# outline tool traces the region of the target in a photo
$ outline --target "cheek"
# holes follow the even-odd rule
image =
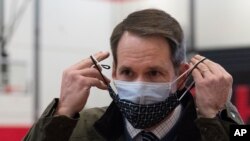
[[[171,76],[167,75],[160,77],[159,79],[164,82],[168,82],[171,81]]]
[[[172,81],[172,78],[175,78],[169,75],[161,75],[155,78],[156,83],[157,82],[168,82]]]

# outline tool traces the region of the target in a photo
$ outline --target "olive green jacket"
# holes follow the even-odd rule
[[[53,116],[55,110],[59,99],[55,99],[47,108],[40,118],[33,126],[28,133],[24,138],[25,141],[106,141],[104,140],[113,141],[122,141],[126,140],[126,132],[124,124],[122,115],[116,106],[113,101],[110,106],[105,108],[94,108],[86,110],[77,115],[73,118],[69,118],[65,116]],[[230,124],[243,124],[243,123],[235,107],[230,103],[226,103],[226,109],[221,112],[217,117],[212,119],[200,118],[197,117],[194,101],[192,96],[188,93],[183,99],[181,103],[183,107],[183,111],[179,120],[175,126],[170,132],[173,141],[229,141],[229,128]]]

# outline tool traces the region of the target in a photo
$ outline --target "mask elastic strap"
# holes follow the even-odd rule
[[[208,58],[205,58],[207,57],[204,58],[194,65],[191,69],[187,70],[188,72],[186,79],[183,80],[179,86],[182,86],[184,83],[185,82],[188,80],[189,76],[191,76],[192,71],[201,63]],[[180,98],[179,97],[179,101],[185,96],[187,92],[191,90],[195,84],[195,83],[193,80],[192,82],[187,88]],[[180,76],[183,76],[184,72],[183,74]]]
[[[112,91],[112,93],[110,93],[110,95],[113,99],[117,99],[116,94],[115,96],[115,92],[108,82],[106,80],[99,67],[100,66],[105,69],[110,69],[110,66],[108,65],[99,64],[98,60],[92,55],[91,54],[90,58],[100,74],[103,79],[103,81],[107,86],[110,91]]]
[[[176,79],[171,83],[174,83],[184,76],[186,74],[190,72],[192,68],[190,68],[187,70],[179,76],[178,75],[177,79]],[[184,82],[185,82],[185,81],[184,80]]]
[[[173,83],[177,81],[186,74],[188,73],[187,77],[192,73],[193,69],[197,67],[198,64],[202,62],[206,59],[208,58],[204,58],[197,63],[191,68],[190,68],[183,73],[179,76],[178,77],[178,78],[173,81]],[[181,83],[183,84],[187,79],[183,82]]]
[[[92,55],[90,57],[93,63],[99,72],[103,79],[103,81],[106,85],[110,85],[109,84],[106,80],[99,67],[100,66],[105,69],[110,69],[110,66],[108,65],[99,64],[98,60]]]
[[[192,89],[195,83],[193,80],[192,83],[188,86],[184,92],[178,100],[181,101],[182,99],[186,94],[186,93]]]

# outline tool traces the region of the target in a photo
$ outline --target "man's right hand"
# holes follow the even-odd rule
[[[89,57],[72,66],[65,70],[62,77],[61,90],[59,102],[55,115],[65,115],[69,117],[73,117],[76,113],[80,112],[84,107],[87,101],[89,95],[90,89],[92,86],[102,89],[107,89],[106,85],[103,81],[103,79],[98,71],[94,66],[93,68],[93,63],[91,59]],[[99,52],[94,55],[98,62],[103,60],[107,58],[110,54],[107,52]],[[110,82],[110,80],[106,78],[106,82]]]

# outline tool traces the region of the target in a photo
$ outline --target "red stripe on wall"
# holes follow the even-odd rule
[[[135,1],[139,1],[137,0],[105,0],[103,1],[116,2],[126,2]]]
[[[0,125],[0,140],[3,141],[21,141],[25,135],[28,131],[30,127],[26,126],[22,127],[7,127],[9,126],[1,127]]]

